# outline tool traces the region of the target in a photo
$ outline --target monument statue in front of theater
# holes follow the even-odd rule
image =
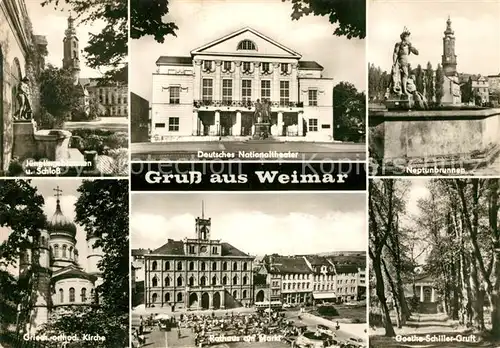
[[[262,100],[264,101],[257,100],[255,104],[254,120],[255,124],[255,129],[253,137],[257,139],[265,139],[269,137],[270,131],[270,123],[271,119],[270,104],[267,100]]]

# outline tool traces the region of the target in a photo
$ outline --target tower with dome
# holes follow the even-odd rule
[[[77,247],[77,233],[81,233],[73,222],[65,216],[61,208],[60,199],[62,192],[58,187],[54,189],[56,198],[56,208],[52,217],[48,218],[46,228],[41,231],[40,238],[36,248],[27,250],[20,255],[19,274],[20,278],[29,276],[34,285],[34,292],[33,307],[29,322],[29,331],[36,331],[39,326],[48,322],[52,316],[56,316],[60,313],[71,309],[75,306],[86,306],[96,303],[95,288],[103,282],[98,266],[103,254],[101,248],[94,246],[99,237],[90,234],[86,235],[86,241],[88,253],[84,265],[79,259],[79,253]]]

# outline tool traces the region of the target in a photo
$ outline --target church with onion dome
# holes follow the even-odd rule
[[[103,255],[101,247],[94,247],[98,237],[91,234],[86,234],[86,245],[87,251],[86,260],[80,260],[77,245],[77,233],[83,233],[78,231],[76,225],[68,218],[63,213],[60,202],[62,192],[58,187],[54,189],[57,200],[55,211],[52,216],[48,218],[46,228],[41,231],[38,247],[24,252],[20,255],[20,278],[31,275],[37,284],[36,298],[34,307],[30,320],[30,331],[36,331],[37,327],[49,321],[52,315],[69,310],[74,306],[87,306],[97,302],[97,298],[94,294],[96,287],[102,283],[101,274],[97,266]],[[39,266],[34,266],[34,256],[38,256]],[[35,276],[31,271],[39,269]]]

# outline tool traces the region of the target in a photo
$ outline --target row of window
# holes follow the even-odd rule
[[[110,94],[99,94],[99,103],[104,104],[102,105],[117,104],[122,104],[127,105],[127,96],[125,95],[121,96],[119,95],[117,96],[113,94],[109,95]]]
[[[195,271],[195,261],[190,261],[188,265],[188,271]],[[154,271],[158,270],[158,262],[154,260],[151,264],[151,270]],[[202,261],[200,264],[200,270],[203,271],[208,270],[206,262]],[[170,261],[166,261],[164,265],[164,270],[167,271],[171,270],[171,265]],[[228,268],[228,262],[225,260],[222,264],[222,270],[227,272]],[[183,262],[179,261],[177,264],[177,271],[183,271]],[[211,267],[212,272],[218,270],[217,266],[217,262],[212,262]],[[233,261],[232,268],[233,271],[238,271],[238,263]],[[242,270],[247,272],[248,268],[248,263],[245,261],[242,265]]]
[[[184,298],[184,294],[182,292],[178,292],[176,296],[176,301],[179,302],[183,302]],[[154,293],[151,296],[151,302],[155,304],[158,300],[158,294]],[[170,302],[171,300],[171,294],[167,292],[164,296],[164,302]],[[247,290],[243,290],[241,299],[245,299],[249,296]],[[233,298],[237,299],[238,301],[238,291],[234,290],[232,293]]]
[[[127,106],[119,106],[117,107],[109,107],[108,110],[108,114],[111,116],[125,116],[128,114],[128,110]]]
[[[81,303],[82,302],[86,302],[88,298],[87,297],[87,290],[86,288],[82,288],[80,294]],[[69,303],[74,303],[75,301],[75,289],[70,287],[69,292]],[[61,287],[59,290],[59,302],[61,303],[65,303],[64,291]],[[93,289],[91,289],[91,297],[93,293]]]
[[[196,249],[195,245],[189,245],[188,250],[190,254],[194,254],[196,253]],[[219,248],[216,246],[212,246],[212,254],[219,254]],[[207,247],[205,246],[201,246],[200,248],[200,252],[204,253],[207,251]],[[208,239],[205,232],[202,231],[202,235],[201,239]]]
[[[78,251],[71,246],[68,248],[65,244],[64,246],[63,244],[61,249],[57,244],[51,248],[52,250],[52,254],[54,258],[60,258],[58,257],[73,259],[73,257],[78,255]]]
[[[243,283],[239,284],[239,279],[236,275],[232,279],[232,285],[247,285],[249,279],[246,275],[242,278],[242,282]],[[202,276],[199,281],[199,286],[208,286],[208,280],[206,276]],[[196,280],[192,275],[188,280],[188,286],[196,286]],[[164,278],[164,287],[168,287],[173,285],[169,277]],[[176,281],[176,286],[183,286],[184,282],[183,277],[179,276]],[[217,276],[213,276],[210,285],[214,286],[219,284]],[[228,285],[228,276],[223,276],[221,285]],[[152,286],[157,287],[159,282],[156,276],[152,280]]]
[[[203,70],[208,71],[215,71],[214,67],[215,61],[205,60],[203,63]],[[232,71],[234,62],[230,61],[222,61],[222,71],[227,72]],[[260,65],[260,71],[263,73],[270,73],[271,71],[270,66],[271,68],[271,63],[267,62],[261,62]],[[286,74],[290,73],[291,67],[291,63],[280,63],[280,71],[282,74]],[[249,72],[252,68],[252,63],[254,67],[256,63],[250,62],[242,62],[242,72]]]

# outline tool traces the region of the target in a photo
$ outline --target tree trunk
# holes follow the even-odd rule
[[[402,328],[404,324],[403,315],[401,308],[401,304],[399,302],[399,294],[393,280],[392,279],[384,259],[381,260],[385,275],[390,287],[392,295],[393,301],[396,311],[396,324],[398,328]]]
[[[469,279],[471,292],[473,299],[473,307],[472,305],[473,313],[472,318],[473,324],[476,329],[483,332],[485,328],[484,323],[484,309],[483,311],[484,303],[484,293],[478,278],[477,267],[476,261],[473,259],[471,259],[471,270]]]
[[[385,289],[382,271],[381,266],[381,261],[380,257],[376,257],[373,261],[372,266],[373,264],[373,269],[375,273],[376,283],[376,292],[378,299],[379,299],[383,314],[384,325],[385,329],[385,336],[390,337],[394,337],[395,335],[394,327],[393,327],[390,315],[389,309],[387,305],[387,300],[385,296]]]

